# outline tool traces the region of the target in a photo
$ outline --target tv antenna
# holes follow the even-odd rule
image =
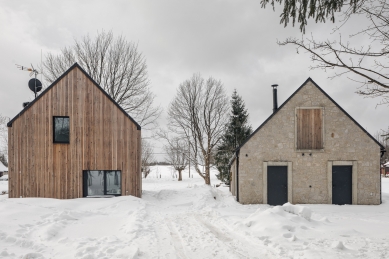
[[[34,76],[34,78],[30,79],[28,83],[30,90],[34,92],[36,98],[38,92],[42,90],[42,83],[36,78],[39,73],[38,70],[35,69],[31,63],[31,68],[29,67],[18,65],[16,65],[18,69],[25,71],[29,71],[30,73],[30,78],[33,74]]]

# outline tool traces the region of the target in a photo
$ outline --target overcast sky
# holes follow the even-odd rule
[[[301,38],[301,33],[297,27],[279,25],[280,5],[274,13],[270,7],[266,9],[260,9],[260,0],[254,1],[184,1],[180,0],[164,1],[37,1],[10,1],[0,0],[0,113],[11,118],[15,116],[22,108],[22,102],[32,100],[33,96],[28,88],[27,83],[30,78],[28,72],[19,71],[14,64],[39,66],[42,51],[44,56],[49,52],[58,53],[61,48],[73,44],[74,40],[88,34],[94,36],[101,30],[112,30],[115,36],[122,35],[128,40],[138,43],[138,48],[147,59],[148,70],[152,91],[157,95],[156,104],[160,104],[165,110],[159,124],[164,127],[167,106],[175,94],[179,84],[198,72],[204,77],[211,76],[222,81],[229,97],[235,88],[245,101],[250,117],[250,122],[255,130],[272,112],[272,99],[271,84],[279,84],[278,99],[280,106],[309,76],[356,120],[373,135],[380,130],[388,128],[388,106],[376,106],[380,99],[367,99],[355,94],[358,84],[346,78],[328,79],[334,73],[321,70],[310,70],[310,59],[308,54],[301,51],[298,55],[294,46],[278,46],[275,42],[293,36]],[[335,37],[330,32],[334,25],[330,23],[324,24],[316,24],[310,20],[306,34],[316,37]],[[155,153],[162,152],[161,143],[155,142]],[[357,21],[351,21],[348,28],[355,28]]]

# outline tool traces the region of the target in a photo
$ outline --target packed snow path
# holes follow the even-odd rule
[[[29,198],[31,199],[8,199],[6,195],[0,195],[0,258],[153,258],[320,258],[389,258],[389,179],[383,179],[383,205],[377,206],[293,205],[289,204],[273,207],[266,205],[242,205],[236,202],[229,192],[227,187],[216,187],[205,186],[200,178],[186,178],[181,182],[177,182],[166,168],[159,167],[161,178],[151,175],[143,181],[143,199],[132,197],[99,198],[64,200]]]
[[[221,197],[222,193],[208,186],[188,185],[188,188],[177,190],[160,189],[157,182],[155,187],[156,191],[148,191],[144,192],[144,199],[147,203],[146,210],[145,226],[150,230],[147,245],[149,251],[146,252],[146,258],[274,258],[275,254],[268,250],[264,244],[259,240],[250,238],[235,231],[234,226],[224,219],[217,211],[211,208],[220,205],[226,208],[230,207],[228,203],[235,203],[230,195],[229,198]]]

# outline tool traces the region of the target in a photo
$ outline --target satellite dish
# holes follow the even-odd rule
[[[38,79],[34,78],[33,78],[29,80],[28,85],[31,91],[34,91],[32,92],[36,93],[42,90],[42,84]]]

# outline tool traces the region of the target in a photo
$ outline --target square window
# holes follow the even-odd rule
[[[54,143],[69,143],[70,141],[70,124],[69,117],[67,116],[55,116],[57,117],[53,117],[53,137]]]
[[[300,108],[296,110],[296,114],[297,120],[296,119],[297,137],[297,150],[318,150],[323,149],[323,123],[322,108],[311,108],[307,109]]]

